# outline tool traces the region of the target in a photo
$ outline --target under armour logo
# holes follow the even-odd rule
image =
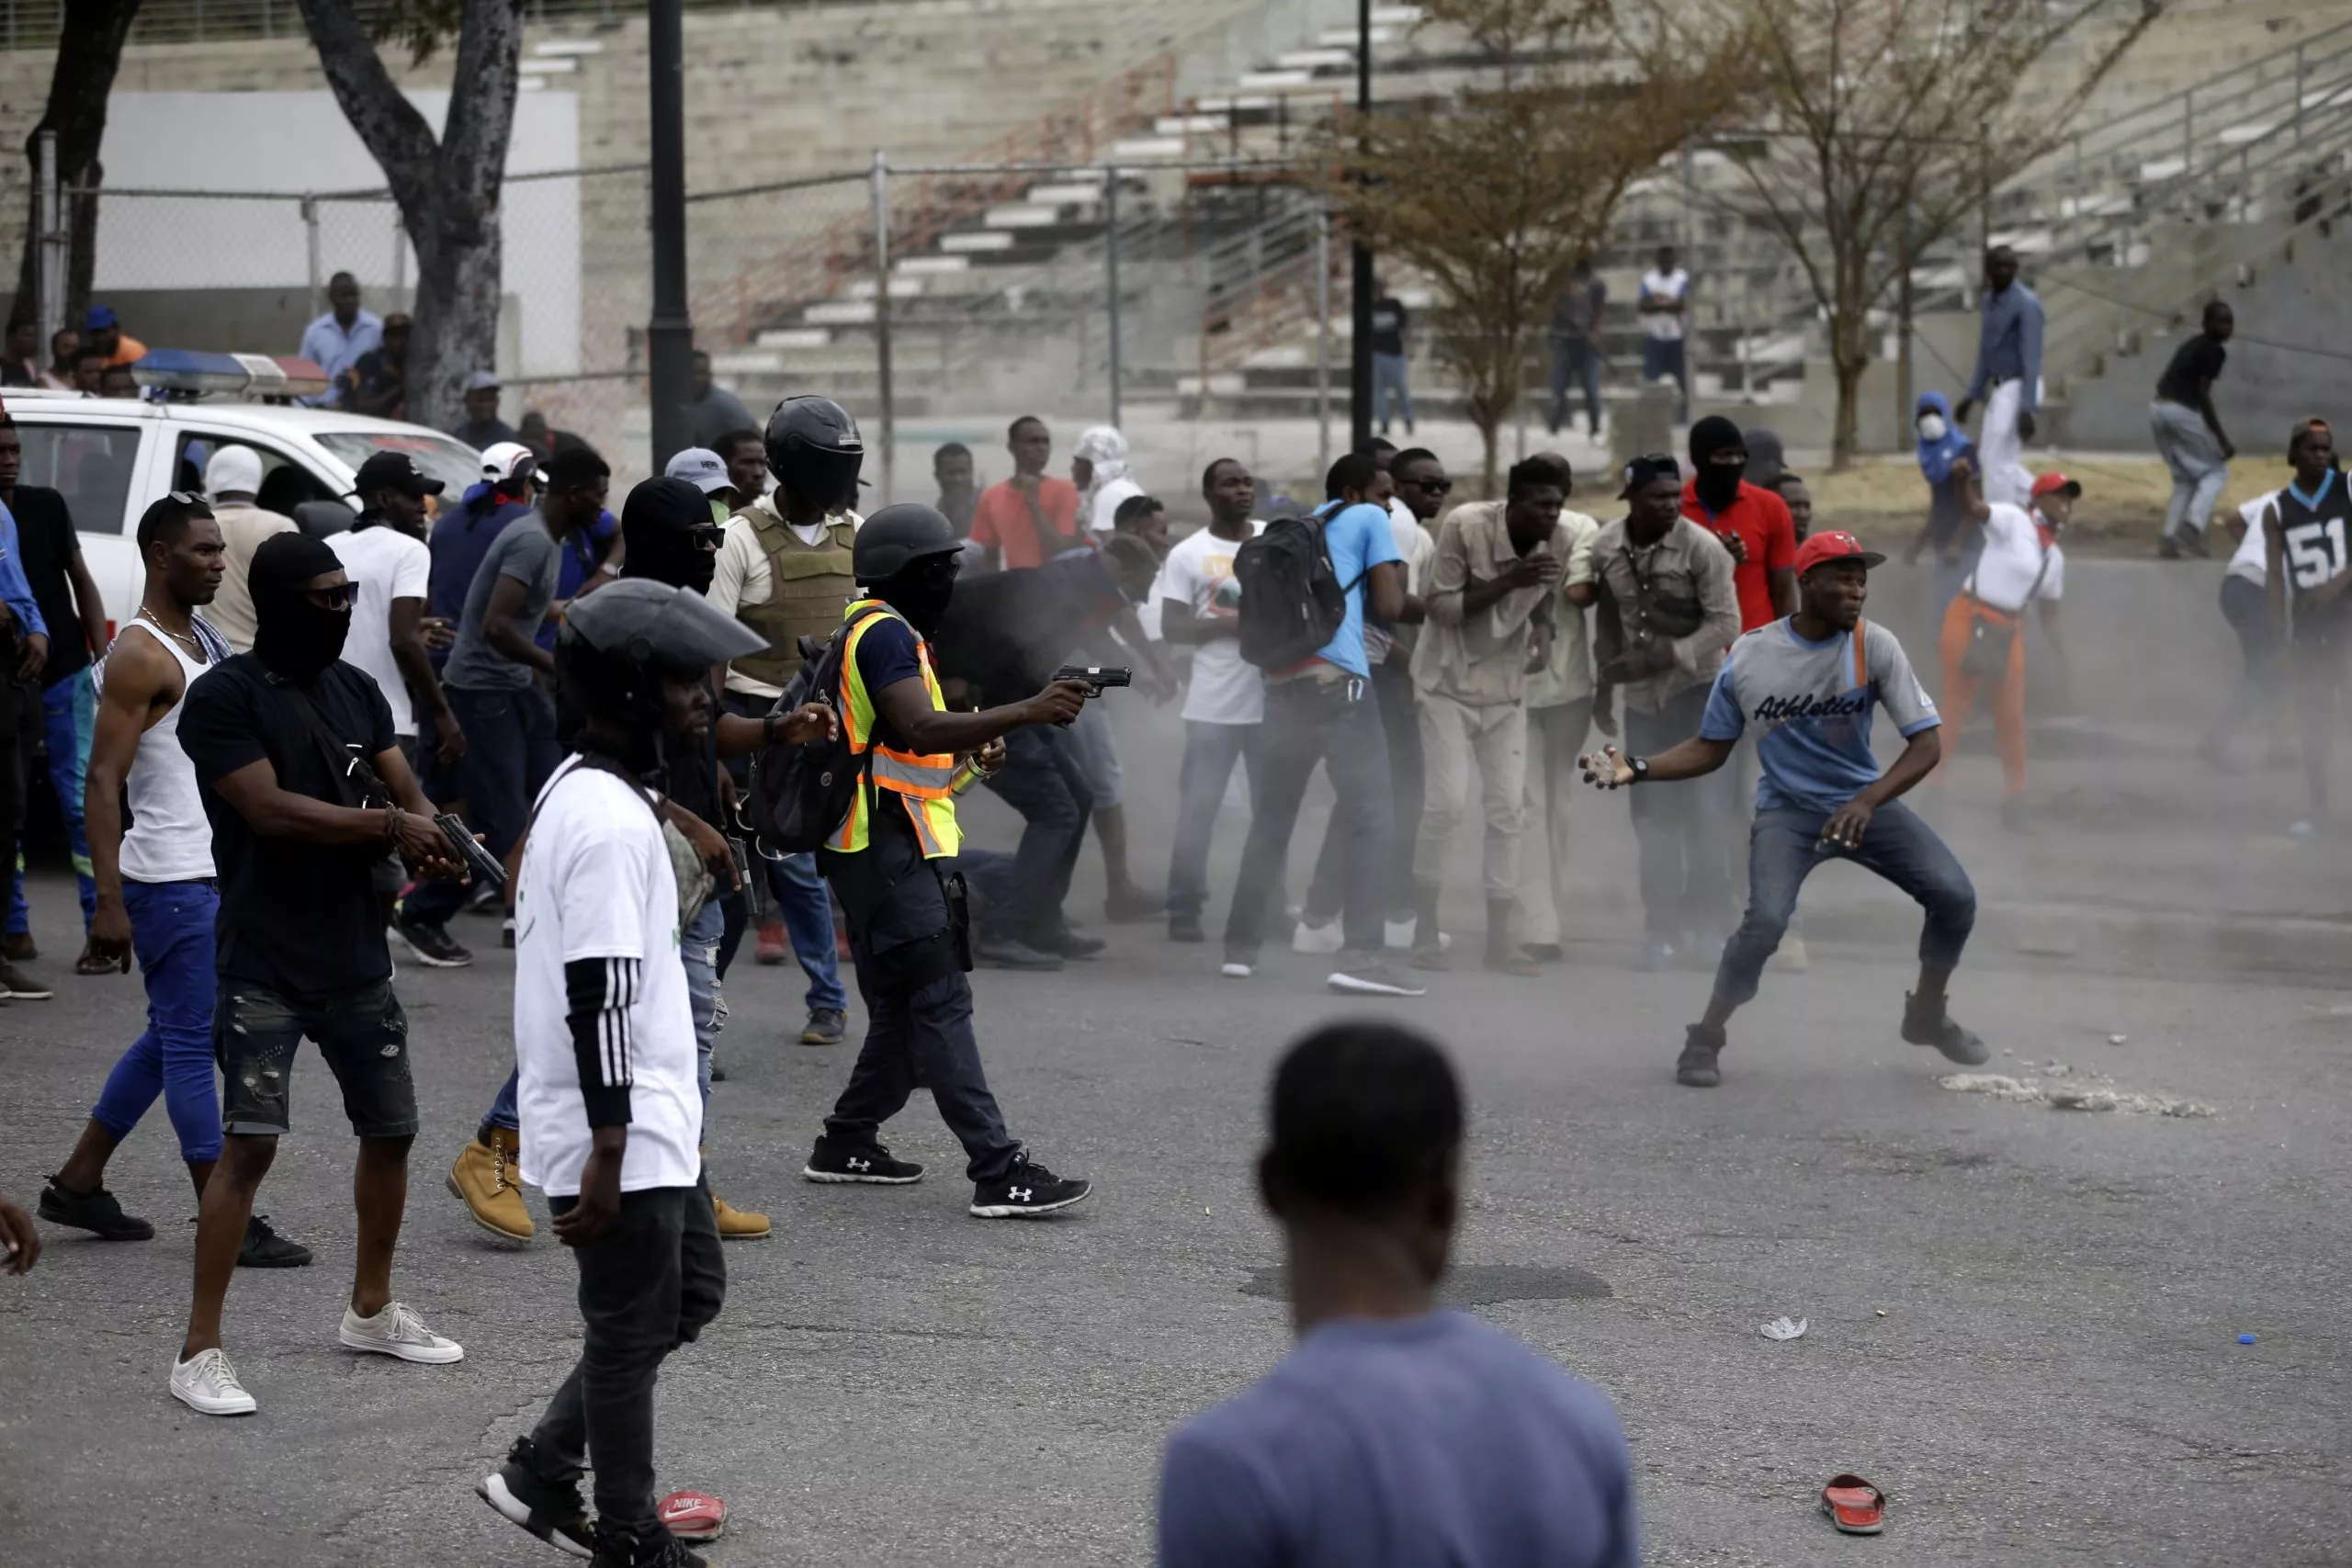
[[[871,1162],[865,1158],[852,1157],[846,1162],[849,1168],[855,1171],[863,1171],[870,1169]]]
[[[1030,1201],[1034,1196],[1034,1190],[1014,1187],[1008,1190],[1008,1196],[1011,1201],[1021,1202]]]

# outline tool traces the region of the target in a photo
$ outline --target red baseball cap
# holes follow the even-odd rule
[[[1852,533],[1834,530],[1811,534],[1800,547],[1795,561],[1795,573],[1800,579],[1815,567],[1838,560],[1858,559],[1867,568],[1873,568],[1883,563],[1887,558],[1883,554],[1866,550]]]
[[[2078,497],[2082,491],[2081,484],[2060,472],[2055,471],[2037,476],[2030,486],[2030,498],[2037,501],[2046,495],[2058,492],[2066,492]]]

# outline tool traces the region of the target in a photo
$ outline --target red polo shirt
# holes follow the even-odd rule
[[[1028,502],[1007,479],[985,490],[976,504],[970,536],[973,542],[998,550],[1001,566],[1008,570],[1037,567],[1063,551],[1090,542],[1078,524],[1079,494],[1068,479],[1046,476],[1040,479],[1037,507],[1058,538],[1040,539]]]
[[[1776,492],[1744,481],[1733,504],[1713,515],[1698,502],[1693,479],[1684,485],[1681,512],[1684,517],[1721,537],[1736,534],[1745,546],[1746,560],[1736,565],[1735,585],[1740,607],[1743,633],[1778,619],[1768,579],[1770,570],[1794,569],[1797,547],[1792,519],[1784,502]]]

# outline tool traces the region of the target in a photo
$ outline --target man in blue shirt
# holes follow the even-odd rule
[[[1608,1396],[1509,1336],[1436,1302],[1461,1207],[1462,1091],[1446,1057],[1427,1039],[1395,1026],[1357,1022],[1328,1026],[1296,1043],[1275,1071],[1271,1144],[1259,1163],[1260,1194],[1282,1228],[1297,1346],[1264,1380],[1179,1429],[1162,1465],[1158,1532],[1160,1568],[1635,1568],[1641,1558],[1628,1445]]]
[[[1885,559],[1843,531],[1811,536],[1796,557],[1800,610],[1748,632],[1735,643],[1714,682],[1697,735],[1653,757],[1623,756],[1613,744],[1580,760],[1589,782],[1606,788],[1693,778],[1716,772],[1732,754],[1747,726],[1757,725],[1759,777],[1750,849],[1749,901],[1744,920],[1724,950],[1704,1018],[1688,1028],[1676,1080],[1688,1087],[1714,1087],[1729,1016],[1756,995],[1762,965],[1781,943],[1805,877],[1828,856],[1843,856],[1871,870],[1915,898],[1926,910],[1917,990],[1907,997],[1901,1037],[1967,1066],[1988,1060],[1986,1044],[1948,1015],[1945,991],[1974,922],[1976,897],[1958,860],[1930,828],[1896,799],[1930,773],[1940,759],[1939,716],[1891,630],[1861,619],[1869,570]],[[1883,704],[1907,744],[1882,774],[1869,742],[1872,715]]]
[[[309,323],[301,338],[299,355],[324,369],[331,387],[326,392],[300,400],[309,406],[333,406],[342,394],[345,375],[356,368],[361,357],[383,346],[383,322],[377,315],[361,308],[359,287],[352,274],[339,271],[330,281],[327,291],[331,310]]]
[[[2010,246],[1996,246],[1986,253],[1980,344],[1971,381],[1957,412],[1957,423],[1964,424],[1976,402],[1990,392],[1979,437],[1986,500],[2028,506],[2032,476],[2021,463],[2022,444],[2034,438],[2041,384],[2044,311],[2038,297],[2018,281],[2018,259]]]
[[[1327,477],[1327,506],[1317,515],[1336,580],[1345,587],[1345,616],[1333,639],[1300,667],[1265,671],[1264,756],[1251,773],[1253,815],[1225,939],[1224,976],[1243,979],[1254,973],[1271,898],[1277,896],[1299,807],[1317,763],[1325,763],[1336,798],[1334,811],[1347,825],[1347,863],[1343,912],[1344,944],[1327,983],[1331,990],[1351,995],[1420,996],[1426,989],[1382,961],[1393,816],[1386,737],[1372,688],[1364,643],[1365,607],[1390,624],[1408,617],[1410,600],[1387,509],[1392,481],[1369,455],[1349,454],[1333,465]]]

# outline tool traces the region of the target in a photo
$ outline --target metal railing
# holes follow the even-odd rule
[[[307,33],[297,0],[144,0],[129,37],[131,45],[303,38]],[[57,43],[70,0],[0,0],[0,46],[11,50],[52,48]],[[643,0],[528,0],[526,15],[530,22],[571,21],[592,24],[619,23],[644,17]],[[687,12],[718,12],[759,9],[802,10],[838,4],[876,4],[878,0],[680,0]],[[390,8],[384,0],[360,0],[356,9],[369,22]]]

